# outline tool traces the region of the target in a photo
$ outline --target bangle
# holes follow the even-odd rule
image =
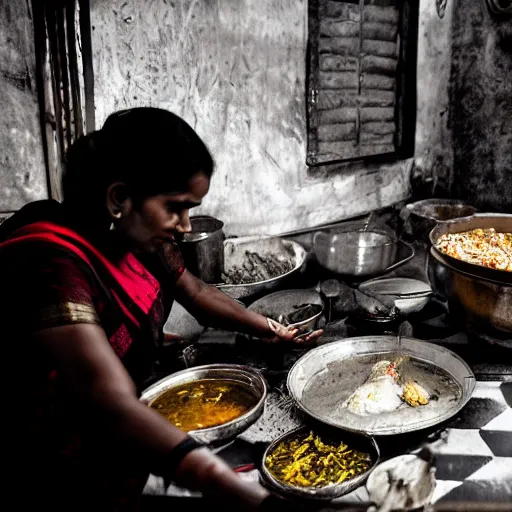
[[[204,446],[188,435],[187,437],[172,449],[167,455],[165,461],[165,470],[167,474],[173,474],[177,469],[184,458],[192,451],[196,449]]]
[[[279,326],[279,323],[274,320],[270,318],[266,317],[268,327],[270,331],[271,335],[276,335],[277,326]]]

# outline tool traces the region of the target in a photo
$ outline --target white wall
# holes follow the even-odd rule
[[[109,113],[118,109],[143,105],[163,106],[184,117],[206,141],[215,157],[217,166],[210,193],[201,210],[225,221],[227,234],[283,233],[349,217],[405,199],[409,193],[409,177],[412,160],[390,165],[370,166],[361,163],[311,170],[306,167],[305,56],[307,37],[307,0],[125,0],[92,0],[92,12],[97,118],[100,125]],[[422,94],[418,116],[421,159],[431,143],[438,143],[439,135],[432,116],[437,114],[438,89],[428,88],[429,94]],[[418,77],[420,93],[438,72],[437,62],[443,49],[423,42],[420,46]],[[434,1],[421,0],[422,27],[432,14]]]

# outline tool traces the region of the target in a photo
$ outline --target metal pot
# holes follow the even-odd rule
[[[434,290],[447,300],[450,313],[456,318],[462,318],[477,335],[489,335],[501,340],[512,340],[512,284],[506,284],[482,278],[462,271],[452,266],[445,260],[439,256],[438,251],[432,248],[429,255],[429,263],[428,267],[429,279]]]
[[[448,266],[474,277],[505,284],[512,285],[512,272],[494,269],[463,261],[448,255],[442,252],[435,247],[438,240],[443,234],[452,233],[457,233],[479,229],[487,229],[494,228],[497,232],[512,233],[512,214],[480,213],[468,218],[454,220],[439,224],[431,231],[429,236],[433,251],[438,259],[445,262]]]
[[[192,232],[185,234],[181,248],[186,266],[191,272],[205,282],[211,284],[221,283],[224,266],[224,244],[225,236],[223,230],[223,222],[212,217],[206,216],[190,217]]]
[[[404,222],[404,228],[407,234],[417,240],[428,242],[430,231],[439,223],[473,216],[477,211],[475,207],[466,204],[460,200],[448,199],[437,199],[433,198],[419,201],[407,204],[401,211],[401,217]]]
[[[408,261],[414,256],[414,248],[409,244],[395,238],[393,234],[382,230],[372,229],[357,229],[353,230],[342,230],[320,231],[315,234],[313,240],[313,251],[319,264],[331,272],[351,280],[361,280],[379,276],[391,271]],[[400,254],[405,252],[407,253],[403,258]]]

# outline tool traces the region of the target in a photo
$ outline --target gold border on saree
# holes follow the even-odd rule
[[[53,325],[66,324],[88,323],[99,324],[99,318],[94,307],[90,305],[71,302],[66,302],[61,304],[48,307],[41,312],[41,318],[44,323]]]

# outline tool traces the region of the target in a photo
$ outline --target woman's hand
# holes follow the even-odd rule
[[[283,341],[290,341],[299,344],[307,344],[315,341],[323,334],[323,330],[318,330],[305,334],[298,329],[293,327],[287,327],[269,318],[266,318],[269,328],[273,334],[268,337],[264,337],[263,340],[268,343],[275,343]]]
[[[220,328],[253,336],[270,343],[289,341],[296,343],[309,343],[315,341],[324,331],[318,330],[307,334],[296,329],[286,327],[253,311],[244,308],[230,297],[213,286],[207,285],[186,270],[177,282],[175,290],[175,299],[192,315],[203,325]]]

